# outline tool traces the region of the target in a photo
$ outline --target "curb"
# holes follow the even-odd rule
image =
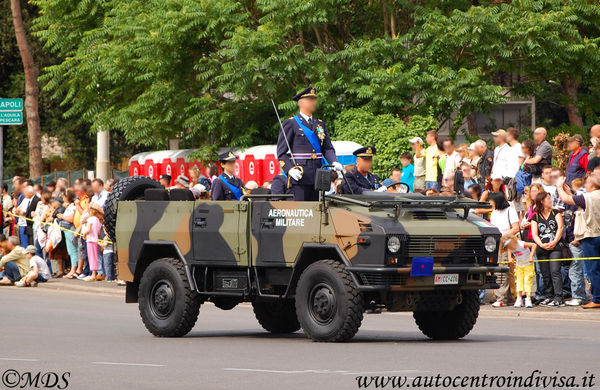
[[[63,291],[78,292],[94,294],[105,294],[117,296],[125,296],[125,286],[119,286],[102,281],[98,282],[85,282],[77,280],[58,279],[56,280],[51,280],[45,283],[39,283],[37,288],[59,291]]]

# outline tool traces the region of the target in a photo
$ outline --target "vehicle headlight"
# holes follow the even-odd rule
[[[495,251],[497,247],[496,239],[494,237],[490,236],[489,236],[485,239],[484,243],[484,247],[487,252],[491,253]]]
[[[396,236],[392,236],[388,238],[387,245],[388,251],[391,253],[395,253],[399,251],[401,246],[401,244],[400,239]]]

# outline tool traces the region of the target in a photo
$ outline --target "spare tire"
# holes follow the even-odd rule
[[[107,233],[110,240],[114,241],[115,237],[116,220],[117,212],[117,205],[119,201],[135,200],[139,200],[143,199],[145,190],[149,188],[162,188],[162,185],[157,181],[151,178],[144,176],[132,176],[119,180],[117,183],[109,194],[104,206],[104,225]]]

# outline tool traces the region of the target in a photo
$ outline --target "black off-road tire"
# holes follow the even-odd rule
[[[184,264],[179,260],[172,258],[162,258],[151,263],[144,272],[141,279],[138,293],[139,309],[144,325],[154,335],[160,337],[181,337],[185,335],[192,329],[196,322],[201,304],[201,300],[197,293],[190,287]]]
[[[285,299],[287,300],[282,300],[262,302],[254,302],[252,303],[254,314],[260,325],[269,332],[277,334],[293,333],[300,329],[300,324],[296,316],[295,305],[293,299]]]
[[[143,199],[144,191],[149,188],[162,188],[162,185],[157,181],[151,178],[144,176],[131,176],[118,181],[109,194],[104,206],[104,225],[109,238],[114,241],[115,235],[117,208],[118,201],[135,200]]]
[[[314,341],[327,342],[336,342],[349,340],[356,334],[362,322],[364,309],[364,301],[361,293],[343,264],[333,260],[322,260],[312,264],[306,268],[300,277],[296,291],[296,311],[298,319],[306,335]]]
[[[417,311],[413,312],[413,316],[420,330],[428,337],[435,340],[456,340],[466,336],[472,329],[477,321],[480,305],[478,295],[478,291],[472,290],[467,291],[462,291],[462,302],[455,306],[454,310],[444,311]]]

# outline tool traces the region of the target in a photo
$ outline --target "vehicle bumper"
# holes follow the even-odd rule
[[[499,287],[503,278],[507,277],[509,267],[499,266],[433,266],[432,276],[410,276],[410,267],[395,268],[391,267],[375,267],[351,266],[346,268],[355,278],[359,290],[364,291],[430,291],[440,289],[495,289]],[[459,274],[458,284],[435,285],[433,276],[441,274]]]

